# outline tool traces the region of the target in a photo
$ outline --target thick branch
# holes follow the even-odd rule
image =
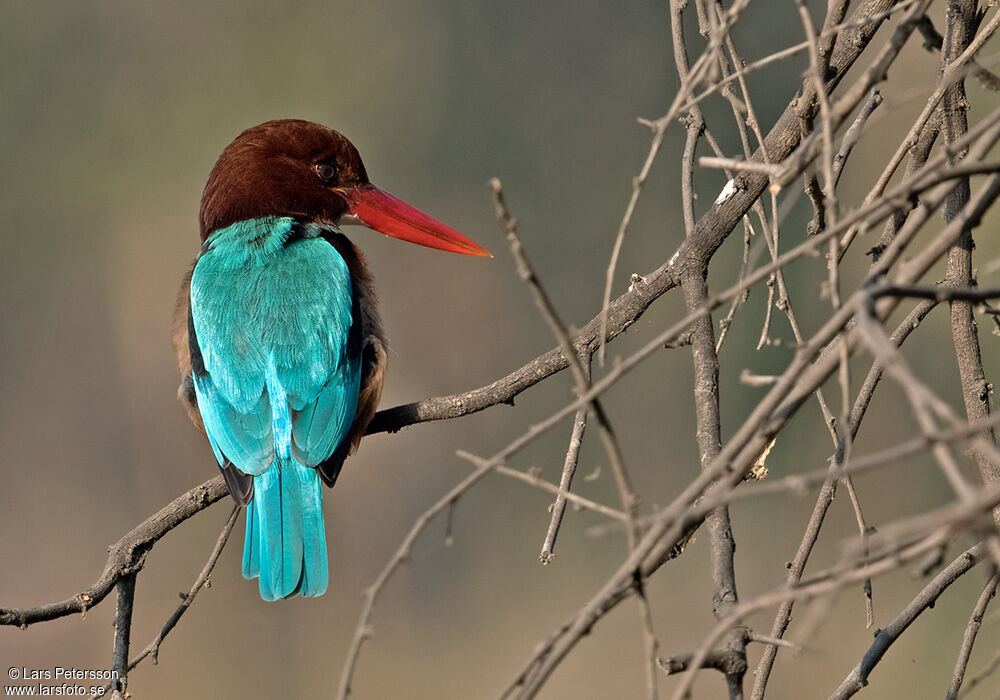
[[[105,568],[98,581],[84,591],[62,601],[27,609],[14,609],[0,608],[0,624],[22,626],[83,612],[101,602],[124,576],[138,572],[144,565],[146,553],[165,534],[187,519],[228,495],[228,490],[223,479],[220,475],[183,494],[136,527],[111,546]]]
[[[977,327],[971,304],[966,301],[952,301],[950,307],[952,337],[959,370],[966,413],[970,421],[977,420],[989,415],[991,386],[986,377],[983,367]],[[947,29],[942,50],[942,70],[964,52],[973,39],[977,23],[977,0],[950,0],[947,13]],[[968,131],[967,111],[968,101],[963,80],[959,79],[946,90],[942,103],[942,130],[947,144],[951,144]],[[971,230],[966,230],[948,253],[946,280],[948,284],[960,287],[975,287],[972,265],[973,240]],[[968,178],[960,180],[946,202],[945,211],[946,221],[952,221],[969,200],[970,190]],[[975,457],[983,482],[989,484],[1000,482],[1000,466],[977,450]],[[991,429],[984,432],[983,437],[992,443],[997,441],[994,433]],[[954,165],[962,159],[961,152],[951,156],[949,163]],[[994,515],[995,521],[1000,525],[1000,509]]]
[[[745,654],[741,655],[728,650],[713,650],[707,655],[702,664],[701,668],[710,668],[718,670],[728,678],[744,675],[747,669]],[[693,652],[681,655],[658,659],[658,665],[668,676],[688,671],[694,656]]]
[[[112,696],[113,700],[123,700],[128,697],[127,692],[128,657],[129,653],[136,580],[136,572],[132,571],[122,576],[117,585],[118,590],[116,615],[114,625],[114,642],[112,660],[112,670],[117,676],[114,682],[114,690]]]
[[[721,429],[718,380],[719,364],[715,348],[714,326],[710,314],[698,319],[692,326],[692,354],[694,366],[694,399],[700,462],[703,469],[707,468],[719,453],[721,442]],[[734,563],[735,546],[728,508],[720,505],[705,517],[709,535],[711,570],[713,585],[713,613],[721,620],[738,602]],[[746,631],[734,625],[723,644],[725,652],[743,662],[727,666],[726,678],[731,698],[743,698],[742,685],[746,666]],[[688,274],[682,282],[686,305],[689,311],[699,308],[707,299],[706,272]]]

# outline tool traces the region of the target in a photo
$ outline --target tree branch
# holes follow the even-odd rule
[[[986,377],[983,367],[977,327],[971,304],[966,301],[953,300],[950,304],[951,330],[967,416],[970,421],[989,416],[991,386]],[[948,0],[947,27],[941,54],[942,74],[965,52],[973,40],[977,23],[977,0]],[[942,130],[947,144],[951,145],[968,131],[967,111],[968,100],[963,79],[958,79],[945,90],[942,103]],[[974,246],[971,230],[966,229],[948,253],[945,283],[960,287],[975,287],[972,266],[972,253]],[[945,215],[947,221],[952,221],[969,200],[970,188],[968,178],[961,179],[946,202]],[[974,456],[984,483],[989,484],[1000,482],[1000,466],[978,451]],[[962,160],[962,153],[956,152],[950,156],[949,164],[954,165]],[[987,430],[982,437],[994,444],[996,439],[993,430]],[[1000,525],[1000,509],[994,515],[995,521]]]
[[[127,696],[128,656],[129,652],[136,579],[137,572],[131,571],[120,578],[117,585],[117,606],[114,624],[115,633],[112,660],[112,672],[118,675],[114,682],[114,689],[112,695],[113,700],[124,700]]]
[[[16,625],[25,628],[30,624],[54,619],[76,613],[84,613],[90,608],[100,603],[124,576],[136,573],[143,568],[146,554],[161,537],[189,518],[228,495],[228,491],[222,476],[220,475],[181,495],[165,506],[152,516],[138,525],[111,546],[104,570],[99,579],[88,589],[65,600],[28,609],[0,608],[0,625]]]
[[[945,700],[957,700],[971,655],[972,649],[982,623],[987,608],[996,591],[1000,579],[1000,575],[994,566],[994,572],[987,582],[976,604],[965,631],[963,641]]]
[[[896,617],[889,625],[876,633],[875,640],[858,664],[830,697],[830,700],[847,700],[867,685],[869,676],[891,646],[918,616],[933,606],[937,599],[948,587],[982,560],[984,553],[984,546],[979,544],[964,552],[930,581],[918,594]]]

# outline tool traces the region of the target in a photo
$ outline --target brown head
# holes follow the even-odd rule
[[[471,240],[370,183],[359,153],[346,137],[331,128],[303,120],[286,119],[266,122],[246,130],[226,147],[212,170],[202,198],[200,217],[201,239],[205,240],[213,232],[239,221],[269,216],[290,216],[327,225],[360,224],[390,236],[438,249],[473,255],[488,256],[487,252]]]

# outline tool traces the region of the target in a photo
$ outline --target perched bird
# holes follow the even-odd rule
[[[479,256],[490,255],[471,240],[370,183],[358,151],[343,135],[322,125],[300,120],[275,120],[245,130],[221,154],[210,175],[201,201],[200,228],[202,247],[182,285],[175,314],[174,342],[182,378],[179,395],[192,421],[207,436],[234,500],[247,506],[242,576],[259,579],[260,595],[266,600],[321,595],[329,585],[321,482],[332,487],[348,454],[356,449],[378,405],[386,369],[386,346],[370,275],[363,255],[339,230],[343,224],[359,224],[393,237],[450,252]]]

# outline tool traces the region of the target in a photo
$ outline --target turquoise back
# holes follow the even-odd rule
[[[267,601],[295,595],[321,595],[328,586],[328,567],[322,508],[322,485],[315,467],[329,458],[347,435],[357,410],[361,368],[359,341],[352,339],[354,296],[348,266],[333,246],[321,237],[324,229],[283,216],[240,221],[209,236],[191,279],[191,357],[197,403],[209,439],[220,466],[228,460],[239,470],[253,477],[253,497],[248,506],[243,568],[245,578],[259,577],[260,595]]]
[[[313,467],[329,457],[345,437],[356,412],[361,366],[359,353],[349,346],[353,295],[348,267],[334,247],[319,236],[319,226],[299,223],[286,216],[242,221],[212,234],[195,268],[191,284],[191,316],[204,372],[195,371],[195,389],[206,430],[221,465],[224,456],[243,472],[256,475],[269,468],[276,455],[292,455],[305,466]]]

